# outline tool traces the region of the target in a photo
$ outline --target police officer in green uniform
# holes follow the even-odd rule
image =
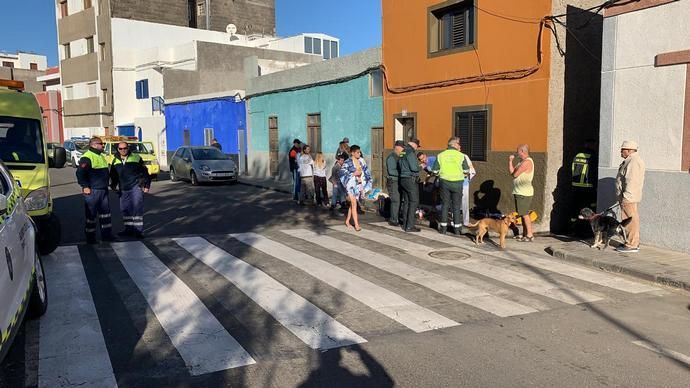
[[[100,226],[101,238],[104,241],[112,241],[111,224],[111,214],[108,197],[109,175],[109,166],[103,154],[102,155],[104,145],[102,139],[98,137],[91,137],[89,144],[89,149],[84,153],[79,161],[78,167],[76,173],[78,183],[81,187],[85,202],[85,232],[87,243],[92,244],[96,242],[96,229],[97,219]]]
[[[572,216],[571,221],[577,223],[577,217],[581,209],[587,207],[596,210],[596,170],[597,166],[596,157],[596,141],[589,139],[584,144],[583,150],[575,155],[572,161],[571,168],[571,183],[573,203]],[[582,225],[582,227],[575,226],[576,234],[589,234],[591,228],[587,225]]]
[[[459,235],[462,229],[462,220],[461,216],[462,206],[462,194],[465,175],[469,173],[470,168],[468,163],[464,156],[460,151],[460,137],[451,137],[448,142],[448,149],[438,154],[432,170],[440,177],[440,188],[442,207],[438,225],[438,231],[442,234],[446,234],[448,225],[447,221],[449,208],[451,208],[453,216],[452,226],[455,233]]]
[[[402,140],[396,140],[393,151],[387,156],[386,161],[387,185],[387,190],[390,200],[390,216],[388,221],[390,225],[399,226],[400,204],[400,185],[399,181],[400,175],[399,162],[405,145]]]

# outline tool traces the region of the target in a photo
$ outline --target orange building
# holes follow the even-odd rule
[[[535,195],[532,205],[541,217],[550,205],[545,197],[549,137],[554,128],[549,129],[551,95],[554,85],[550,84],[552,57],[550,28],[555,24],[546,18],[554,12],[551,0],[404,0],[382,0],[383,24],[383,62],[387,84],[384,96],[384,142],[388,150],[396,139],[420,138],[423,152],[434,154],[444,150],[450,136],[460,136],[463,152],[469,155],[478,172],[470,187],[470,206],[494,207],[503,212],[513,211],[512,179],[508,173],[508,157],[515,152],[518,144],[527,143],[535,163]],[[564,163],[561,144],[555,162],[559,165]]]

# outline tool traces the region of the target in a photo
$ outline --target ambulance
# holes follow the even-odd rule
[[[155,154],[152,142],[142,142],[135,136],[98,136],[103,140],[104,146],[104,154],[108,163],[111,164],[114,158],[118,153],[117,146],[120,142],[125,142],[128,144],[130,153],[135,154],[139,154],[147,168],[148,172],[152,179],[156,179],[160,171],[160,166]]]
[[[44,134],[44,126],[41,109],[32,93],[23,92],[24,84],[20,81],[0,79],[0,158],[10,171],[21,193],[26,210],[37,227],[37,243],[40,253],[45,255],[55,250],[60,242],[61,228],[59,220],[53,211],[53,201],[50,190],[49,161]],[[54,151],[55,165],[65,165],[66,153],[64,147],[56,147]]]

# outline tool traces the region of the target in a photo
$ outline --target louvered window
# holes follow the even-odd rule
[[[429,27],[434,30],[430,32],[433,41],[430,48],[431,52],[435,52],[456,49],[474,45],[475,21],[474,14],[474,2],[470,0],[466,0],[455,4],[431,11],[431,17],[432,21]]]
[[[486,161],[488,150],[488,112],[484,110],[482,111],[455,112],[455,135],[461,139],[462,152],[466,153],[472,161]]]

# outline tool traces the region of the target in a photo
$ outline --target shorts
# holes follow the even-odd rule
[[[533,197],[531,196],[514,195],[515,200],[515,204],[516,210],[519,216],[524,216],[528,215],[531,206],[531,202]]]

